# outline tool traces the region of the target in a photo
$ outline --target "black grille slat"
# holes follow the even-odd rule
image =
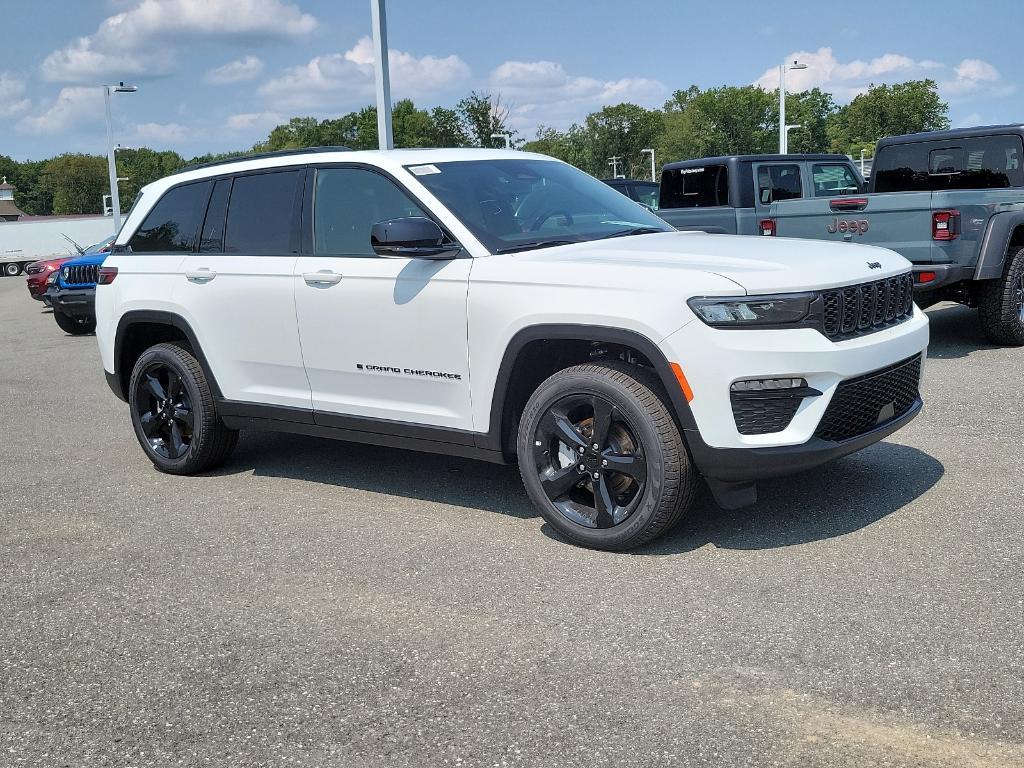
[[[922,359],[920,354],[892,366],[840,383],[815,433],[821,439],[836,442],[856,437],[872,430],[907,413],[918,399]]]
[[[67,268],[68,276],[64,282],[75,285],[89,284],[93,284],[97,282],[98,274],[98,265],[73,265]]]
[[[732,409],[738,432],[744,435],[768,434],[782,431],[788,427],[803,399],[802,397],[784,396],[768,398],[753,398],[738,396],[734,393],[731,397]]]
[[[823,309],[823,333],[834,341],[880,330],[908,319],[913,313],[913,279],[911,273],[862,284],[829,290],[822,293]]]

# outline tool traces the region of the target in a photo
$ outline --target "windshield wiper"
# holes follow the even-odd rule
[[[552,239],[537,241],[515,245],[497,249],[495,253],[499,254],[508,253],[531,249],[557,246],[561,245],[578,243],[583,241],[576,239],[568,239],[562,238],[560,239]]]
[[[649,226],[640,226],[614,232],[598,239],[607,239],[627,236],[658,233],[663,233],[669,231],[658,228]]]

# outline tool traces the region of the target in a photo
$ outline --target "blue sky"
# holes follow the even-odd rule
[[[411,97],[419,106],[452,105],[472,88],[499,94],[512,109],[511,124],[530,139],[539,123],[563,128],[605,104],[629,101],[658,107],[677,87],[756,83],[775,88],[778,61],[799,56],[810,68],[790,75],[791,89],[821,85],[843,104],[870,84],[928,76],[938,81],[955,126],[1023,121],[1024,67],[1019,50],[1024,11],[1022,0],[834,3],[820,2],[700,2],[580,0],[497,2],[474,0],[388,0],[394,98]],[[103,153],[105,146],[101,84],[121,80],[140,85],[139,93],[114,97],[116,141],[125,145],[175,149],[187,156],[252,146],[274,125],[296,115],[335,116],[373,101],[369,0],[38,0],[4,4],[4,47],[0,53],[0,152],[19,159],[40,158],[67,151]]]

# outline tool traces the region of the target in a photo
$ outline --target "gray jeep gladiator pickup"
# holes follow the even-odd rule
[[[761,235],[846,241],[878,245],[897,251],[913,263],[916,301],[924,307],[946,299],[978,308],[983,331],[992,343],[1024,346],[1024,124],[950,130],[883,138],[877,145],[870,184],[865,185],[851,160],[841,155],[762,155],[694,160],[666,165],[662,174],[659,215],[674,226]],[[852,296],[851,313],[863,304]],[[852,316],[845,324],[859,322]]]

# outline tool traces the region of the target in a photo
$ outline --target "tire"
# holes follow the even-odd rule
[[[83,335],[93,333],[96,327],[96,318],[91,316],[78,318],[66,314],[55,309],[53,313],[54,318],[57,324],[62,330],[71,335]]]
[[[220,418],[209,382],[195,357],[187,347],[174,343],[161,343],[147,349],[138,359],[131,374],[128,390],[130,412],[136,437],[156,469],[169,474],[186,475],[202,472],[221,464],[228,459],[237,444],[238,432],[226,427]]]
[[[12,277],[19,275],[21,272],[21,265],[17,263],[5,263],[3,267],[4,274],[7,276]]]
[[[547,522],[569,541],[586,547],[608,550],[627,550],[645,544],[674,527],[692,503],[698,480],[679,430],[662,395],[659,381],[645,370],[614,361],[574,366],[555,373],[538,387],[528,401],[519,425],[517,445],[519,467],[528,495]]]
[[[1024,247],[1020,247],[1008,255],[1007,262],[1003,277],[997,280],[987,281],[979,287],[979,315],[983,331],[988,340],[995,344],[1010,346],[1024,346]]]

